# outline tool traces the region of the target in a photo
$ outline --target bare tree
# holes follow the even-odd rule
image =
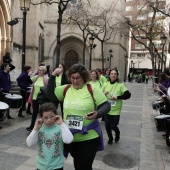
[[[83,64],[85,61],[85,51],[88,35],[91,35],[97,39],[101,42],[101,46],[102,66],[104,69],[104,43],[110,39],[111,39],[113,32],[114,32],[119,29],[117,29],[120,22],[119,20],[114,17],[115,8],[115,4],[108,4],[110,5],[109,8],[104,8],[99,5],[100,4],[95,4],[95,11],[93,7],[94,6],[86,6],[86,5],[82,3],[81,8],[78,10],[75,9],[76,12],[69,17],[73,24],[77,25],[82,32],[83,34],[84,45],[83,50]]]
[[[133,17],[136,18],[143,15],[148,16],[149,16],[147,20],[134,20],[134,18],[131,22],[129,19],[126,20],[127,26],[128,24],[131,35],[130,33],[130,38],[134,39],[136,41],[140,44],[142,44],[145,49],[148,50],[152,64],[153,73],[155,76],[156,70],[157,57],[158,58],[163,62],[164,54],[164,50],[165,44],[162,45],[162,47],[157,47],[155,43],[155,40],[159,40],[162,36],[164,29],[163,31],[163,26],[162,22],[164,18],[165,20],[165,15],[161,15],[159,14],[157,9],[159,9],[161,5],[157,0],[154,3],[154,9],[153,6],[153,1],[152,3],[148,0],[147,0],[141,4],[140,5],[140,9],[137,13],[133,13]],[[138,0],[136,0],[135,3],[139,5],[140,1]],[[145,8],[148,10],[143,10]]]

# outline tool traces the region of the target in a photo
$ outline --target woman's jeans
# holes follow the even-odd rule
[[[117,126],[119,123],[120,115],[111,115],[105,114],[104,118],[105,120],[105,126],[106,130],[109,140],[109,141],[113,141],[112,129],[116,134],[117,135],[121,134],[120,133],[119,128]]]

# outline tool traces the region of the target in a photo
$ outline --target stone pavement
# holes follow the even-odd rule
[[[97,153],[93,166],[93,170],[170,170],[170,159],[169,148],[166,146],[165,139],[162,139],[162,132],[157,132],[155,127],[154,116],[160,114],[152,110],[151,106],[151,102],[157,99],[152,95],[158,95],[153,92],[151,81],[149,84],[137,83],[126,83],[126,85],[132,94],[131,100],[124,101],[119,127],[121,132],[120,135],[120,141],[117,143],[113,143],[111,146],[107,145],[107,135],[104,126],[104,122],[100,122],[103,130],[105,150]],[[7,120],[3,122],[1,120],[0,124],[3,128],[0,131],[0,170],[35,170],[35,147],[31,148],[28,148],[25,142],[26,138],[29,133],[24,129],[29,125],[31,116],[26,114],[26,118],[17,118],[17,109],[12,111],[11,115],[16,118],[13,120]],[[68,157],[65,162],[64,170],[74,170],[72,158]]]

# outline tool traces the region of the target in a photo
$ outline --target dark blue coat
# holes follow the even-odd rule
[[[10,74],[3,71],[0,71],[0,88],[3,89],[3,92],[8,92],[10,90],[11,86]]]
[[[19,87],[22,89],[28,90],[28,86],[29,88],[32,81],[30,79],[30,75],[29,77],[27,71],[23,71],[17,79],[16,78]]]

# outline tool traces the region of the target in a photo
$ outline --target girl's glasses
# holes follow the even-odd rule
[[[51,120],[55,120],[57,118],[54,116],[46,116],[42,117],[43,120],[47,120],[50,119]]]

